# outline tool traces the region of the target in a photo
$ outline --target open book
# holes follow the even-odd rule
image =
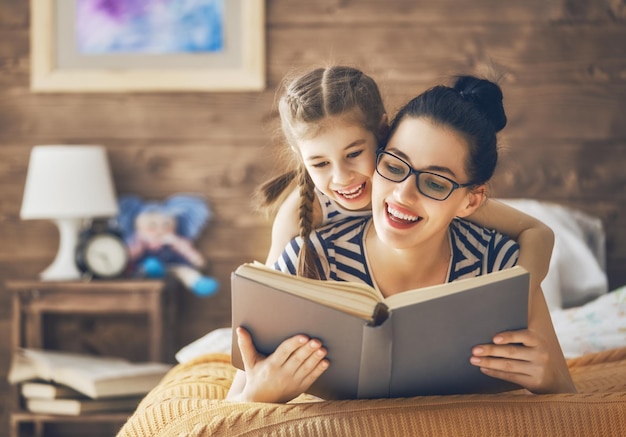
[[[170,369],[172,365],[154,362],[135,363],[121,358],[47,350],[21,348],[14,354],[8,376],[9,383],[14,384],[38,379],[64,385],[69,387],[91,398],[97,398],[121,396],[144,395],[157,385],[166,372]]]
[[[364,284],[330,281],[319,281],[285,274],[271,269],[259,263],[241,265],[231,276],[232,310],[232,327],[243,326],[251,333],[255,346],[260,353],[271,354],[284,339],[299,333],[320,339],[326,349],[330,365],[308,392],[327,399],[341,399],[494,392],[518,389],[516,385],[484,375],[469,362],[472,347],[478,344],[491,343],[494,336],[500,332],[527,328],[528,313],[529,273],[520,266],[476,277],[400,293],[384,298],[377,290]],[[237,368],[244,369],[233,328],[232,364]]]

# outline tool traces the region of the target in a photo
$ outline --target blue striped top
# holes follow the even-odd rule
[[[364,244],[364,237],[371,222],[371,217],[346,219],[323,227],[311,234],[310,242],[317,257],[317,267],[323,279],[365,283],[376,288],[368,267]],[[449,271],[448,282],[480,275],[512,267],[517,263],[519,252],[519,245],[508,237],[495,231],[484,228],[462,219],[455,219],[451,222],[449,235],[452,252]],[[298,237],[291,241],[275,264],[274,269],[296,275],[297,258],[302,242],[302,238]]]

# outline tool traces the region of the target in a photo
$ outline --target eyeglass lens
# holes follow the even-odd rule
[[[433,173],[423,172],[419,172],[416,176],[416,185],[419,191],[424,195],[437,200],[443,200],[447,198],[454,189],[452,181]],[[380,175],[389,180],[396,182],[401,182],[408,178],[411,174],[411,168],[404,162],[398,158],[387,153],[381,153],[378,157],[376,169]]]

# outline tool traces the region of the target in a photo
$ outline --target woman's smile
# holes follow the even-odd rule
[[[397,227],[407,228],[412,226],[416,224],[422,220],[422,217],[408,210],[397,205],[390,205],[389,203],[385,203],[386,215],[388,221],[392,226]]]

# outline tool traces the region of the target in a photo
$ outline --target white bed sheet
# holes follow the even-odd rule
[[[626,346],[626,285],[579,307],[564,309],[558,309],[551,312],[553,324],[564,354],[566,358],[574,358],[588,353]]]

